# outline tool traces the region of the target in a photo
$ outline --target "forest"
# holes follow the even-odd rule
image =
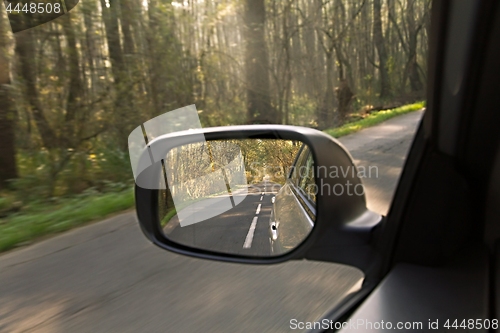
[[[127,149],[127,137],[135,127],[153,117],[186,105],[195,104],[203,127],[239,124],[273,123],[306,126],[322,130],[335,127],[372,110],[387,108],[425,99],[427,49],[430,24],[430,0],[184,0],[82,0],[69,13],[42,25],[13,34],[4,9],[0,18],[0,192],[15,193],[15,200],[26,202],[89,192],[115,191],[129,188],[133,181]]]
[[[232,195],[242,190],[246,193],[260,192],[260,188],[253,186],[267,180],[269,192],[276,191],[285,183],[286,177],[292,169],[294,161],[302,145],[301,141],[279,140],[271,139],[267,140],[247,139],[245,140],[220,140],[201,142],[177,147],[169,151],[162,165],[164,183],[166,188],[160,185],[159,196],[159,215],[161,221],[167,216],[165,223],[174,215],[173,209],[178,211],[192,203],[203,199],[214,198],[223,195]],[[305,172],[303,169],[297,172]]]

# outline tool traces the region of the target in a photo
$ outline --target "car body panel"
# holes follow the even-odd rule
[[[314,225],[314,223],[298,198],[297,190],[292,183],[288,180],[277,194],[271,213],[270,224],[270,231],[271,253],[276,254],[286,253],[296,247],[307,237]]]

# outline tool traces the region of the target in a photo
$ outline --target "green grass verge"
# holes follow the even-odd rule
[[[183,202],[177,206],[171,207],[167,212],[160,222],[161,227],[165,227],[168,223],[177,213],[177,211],[180,211],[186,207],[190,205],[203,199],[205,198],[196,198],[198,199],[194,199],[184,202]],[[220,192],[222,193],[220,194],[224,193],[226,192]]]
[[[324,130],[324,132],[336,138],[351,134],[361,130],[365,128],[373,126],[394,117],[405,114],[410,112],[419,110],[425,107],[425,102],[419,102],[417,103],[411,104],[388,110],[384,110],[372,113],[363,119],[348,123],[336,128]]]
[[[163,218],[160,223],[161,227],[165,227],[168,223],[177,213],[176,208],[174,207],[170,209]]]
[[[41,236],[54,233],[65,231],[79,225],[92,221],[101,219],[110,214],[131,208],[134,204],[134,198],[133,189],[121,192],[104,194],[80,198],[63,199],[58,204],[43,204],[33,205],[25,210],[0,220],[0,252],[7,250]]]

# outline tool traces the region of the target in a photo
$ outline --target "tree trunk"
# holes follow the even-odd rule
[[[316,30],[314,25],[321,17],[318,13],[316,2],[308,5],[308,15],[309,25],[304,29],[303,34],[307,60],[305,64],[305,78],[302,79],[305,85],[305,90],[309,97],[313,99],[317,98],[318,92],[320,89],[319,83],[320,81],[318,73],[324,69],[320,67],[319,58],[323,56],[321,50],[316,47],[319,42],[316,37]]]
[[[101,5],[102,9],[108,47],[108,50],[112,65],[112,70],[115,82],[115,85],[120,85],[122,73],[124,66],[124,64],[120,40],[118,19],[119,15],[119,2],[116,0],[109,0],[109,7],[106,6],[106,0],[101,0]]]
[[[69,69],[69,90],[66,109],[66,132],[64,135],[65,140],[68,140],[68,144],[70,147],[76,145],[76,139],[75,135],[78,133],[75,119],[79,105],[81,102],[81,98],[83,91],[83,83],[80,74],[80,64],[76,42],[75,32],[71,22],[71,14],[67,14],[62,18],[63,22],[63,27],[68,45]]]
[[[17,57],[20,63],[20,75],[23,79],[26,87],[26,98],[31,107],[32,114],[38,129],[43,145],[47,148],[53,148],[58,146],[59,144],[56,137],[45,116],[39,98],[38,91],[36,85],[36,78],[35,63],[32,55],[36,54],[34,44],[33,29],[28,29],[23,31],[15,33],[16,46],[15,48]]]
[[[1,150],[0,159],[0,190],[1,190],[9,186],[7,180],[17,178],[15,139],[15,133],[14,129],[15,123],[15,113],[13,108],[13,104],[9,95],[9,89],[7,84],[0,84],[0,152]],[[2,57],[0,54],[0,62],[2,61]]]
[[[351,90],[346,80],[345,79],[341,79],[338,86],[335,90],[336,97],[338,102],[338,110],[337,114],[341,124],[344,122],[349,112],[349,108],[354,95]]]
[[[265,9],[264,0],[246,0],[244,17],[245,19],[245,59],[247,102],[247,123],[275,123],[279,122],[277,113],[275,109],[271,104],[269,76],[269,68],[268,55],[265,40]]]
[[[419,31],[423,25],[416,26],[415,19],[415,12],[414,7],[416,1],[412,0],[408,2],[407,14],[408,32],[409,37],[408,42],[408,60],[406,68],[406,72],[410,82],[411,92],[419,92],[423,90],[423,85],[418,72],[417,53],[417,39]]]
[[[8,186],[7,180],[17,178],[16,156],[15,143],[15,113],[12,105],[11,96],[9,95],[10,77],[10,60],[7,53],[8,47],[7,30],[8,25],[5,13],[0,13],[0,153],[0,191]],[[1,4],[0,9],[4,9]]]
[[[15,133],[14,129],[15,123],[15,113],[12,104],[11,98],[9,94],[10,74],[9,56],[5,54],[7,50],[6,25],[2,12],[0,15],[0,152],[0,191],[8,186],[7,180],[17,178],[16,156],[15,143]]]
[[[148,4],[148,11],[149,25],[147,31],[150,35],[146,36],[149,60],[147,65],[149,78],[148,85],[153,105],[153,115],[155,116],[162,113],[163,107],[160,97],[160,93],[161,89],[159,87],[161,83],[160,74],[157,70],[160,66],[158,56],[156,51],[159,34],[158,29],[159,24],[157,14],[157,4],[156,0],[150,0]]]
[[[332,126],[337,120],[335,115],[336,103],[334,89],[334,72],[333,53],[333,49],[326,53],[326,89],[324,93],[324,97],[321,106],[318,111],[319,111],[317,119],[319,129],[325,129]]]
[[[85,31],[85,44],[86,48],[84,54],[87,56],[83,58],[86,59],[86,64],[89,72],[90,82],[90,95],[94,95],[96,92],[96,84],[98,81],[98,76],[96,72],[94,64],[94,60],[97,56],[96,47],[93,37],[95,34],[92,18],[92,13],[96,11],[97,7],[94,2],[88,1],[81,3],[81,10],[83,14],[84,19]]]
[[[116,134],[116,139],[121,150],[126,151],[128,147],[127,142],[127,137],[132,129],[131,123],[133,96],[130,95],[130,82],[126,81],[127,74],[122,47],[120,42],[119,19],[121,15],[120,3],[119,0],[109,0],[109,7],[106,7],[106,0],[101,0],[101,4],[106,31],[108,50],[112,65],[112,71],[114,79],[114,86],[116,94],[114,104],[114,109],[111,127]]]
[[[122,28],[124,45],[123,46],[124,54],[130,55],[135,53],[135,47],[132,35],[132,29],[135,25],[135,16],[137,9],[133,0],[121,0],[120,4],[121,6],[121,26]]]
[[[384,36],[383,36],[382,32],[381,11],[381,0],[374,0],[373,5],[373,32],[375,45],[378,53],[379,61],[379,67],[378,67],[380,78],[380,98],[382,99],[386,98],[390,96],[390,86],[387,65],[387,60],[388,60]]]

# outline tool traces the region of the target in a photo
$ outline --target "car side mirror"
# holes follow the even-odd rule
[[[242,263],[274,263],[303,258],[349,264],[363,268],[372,254],[369,245],[373,229],[380,223],[381,216],[367,210],[363,185],[350,155],[338,141],[320,131],[300,127],[277,125],[249,125],[212,128],[179,132],[161,136],[151,141],[141,154],[135,188],[137,216],[143,232],[155,244],[162,248],[178,253],[203,258]]]

